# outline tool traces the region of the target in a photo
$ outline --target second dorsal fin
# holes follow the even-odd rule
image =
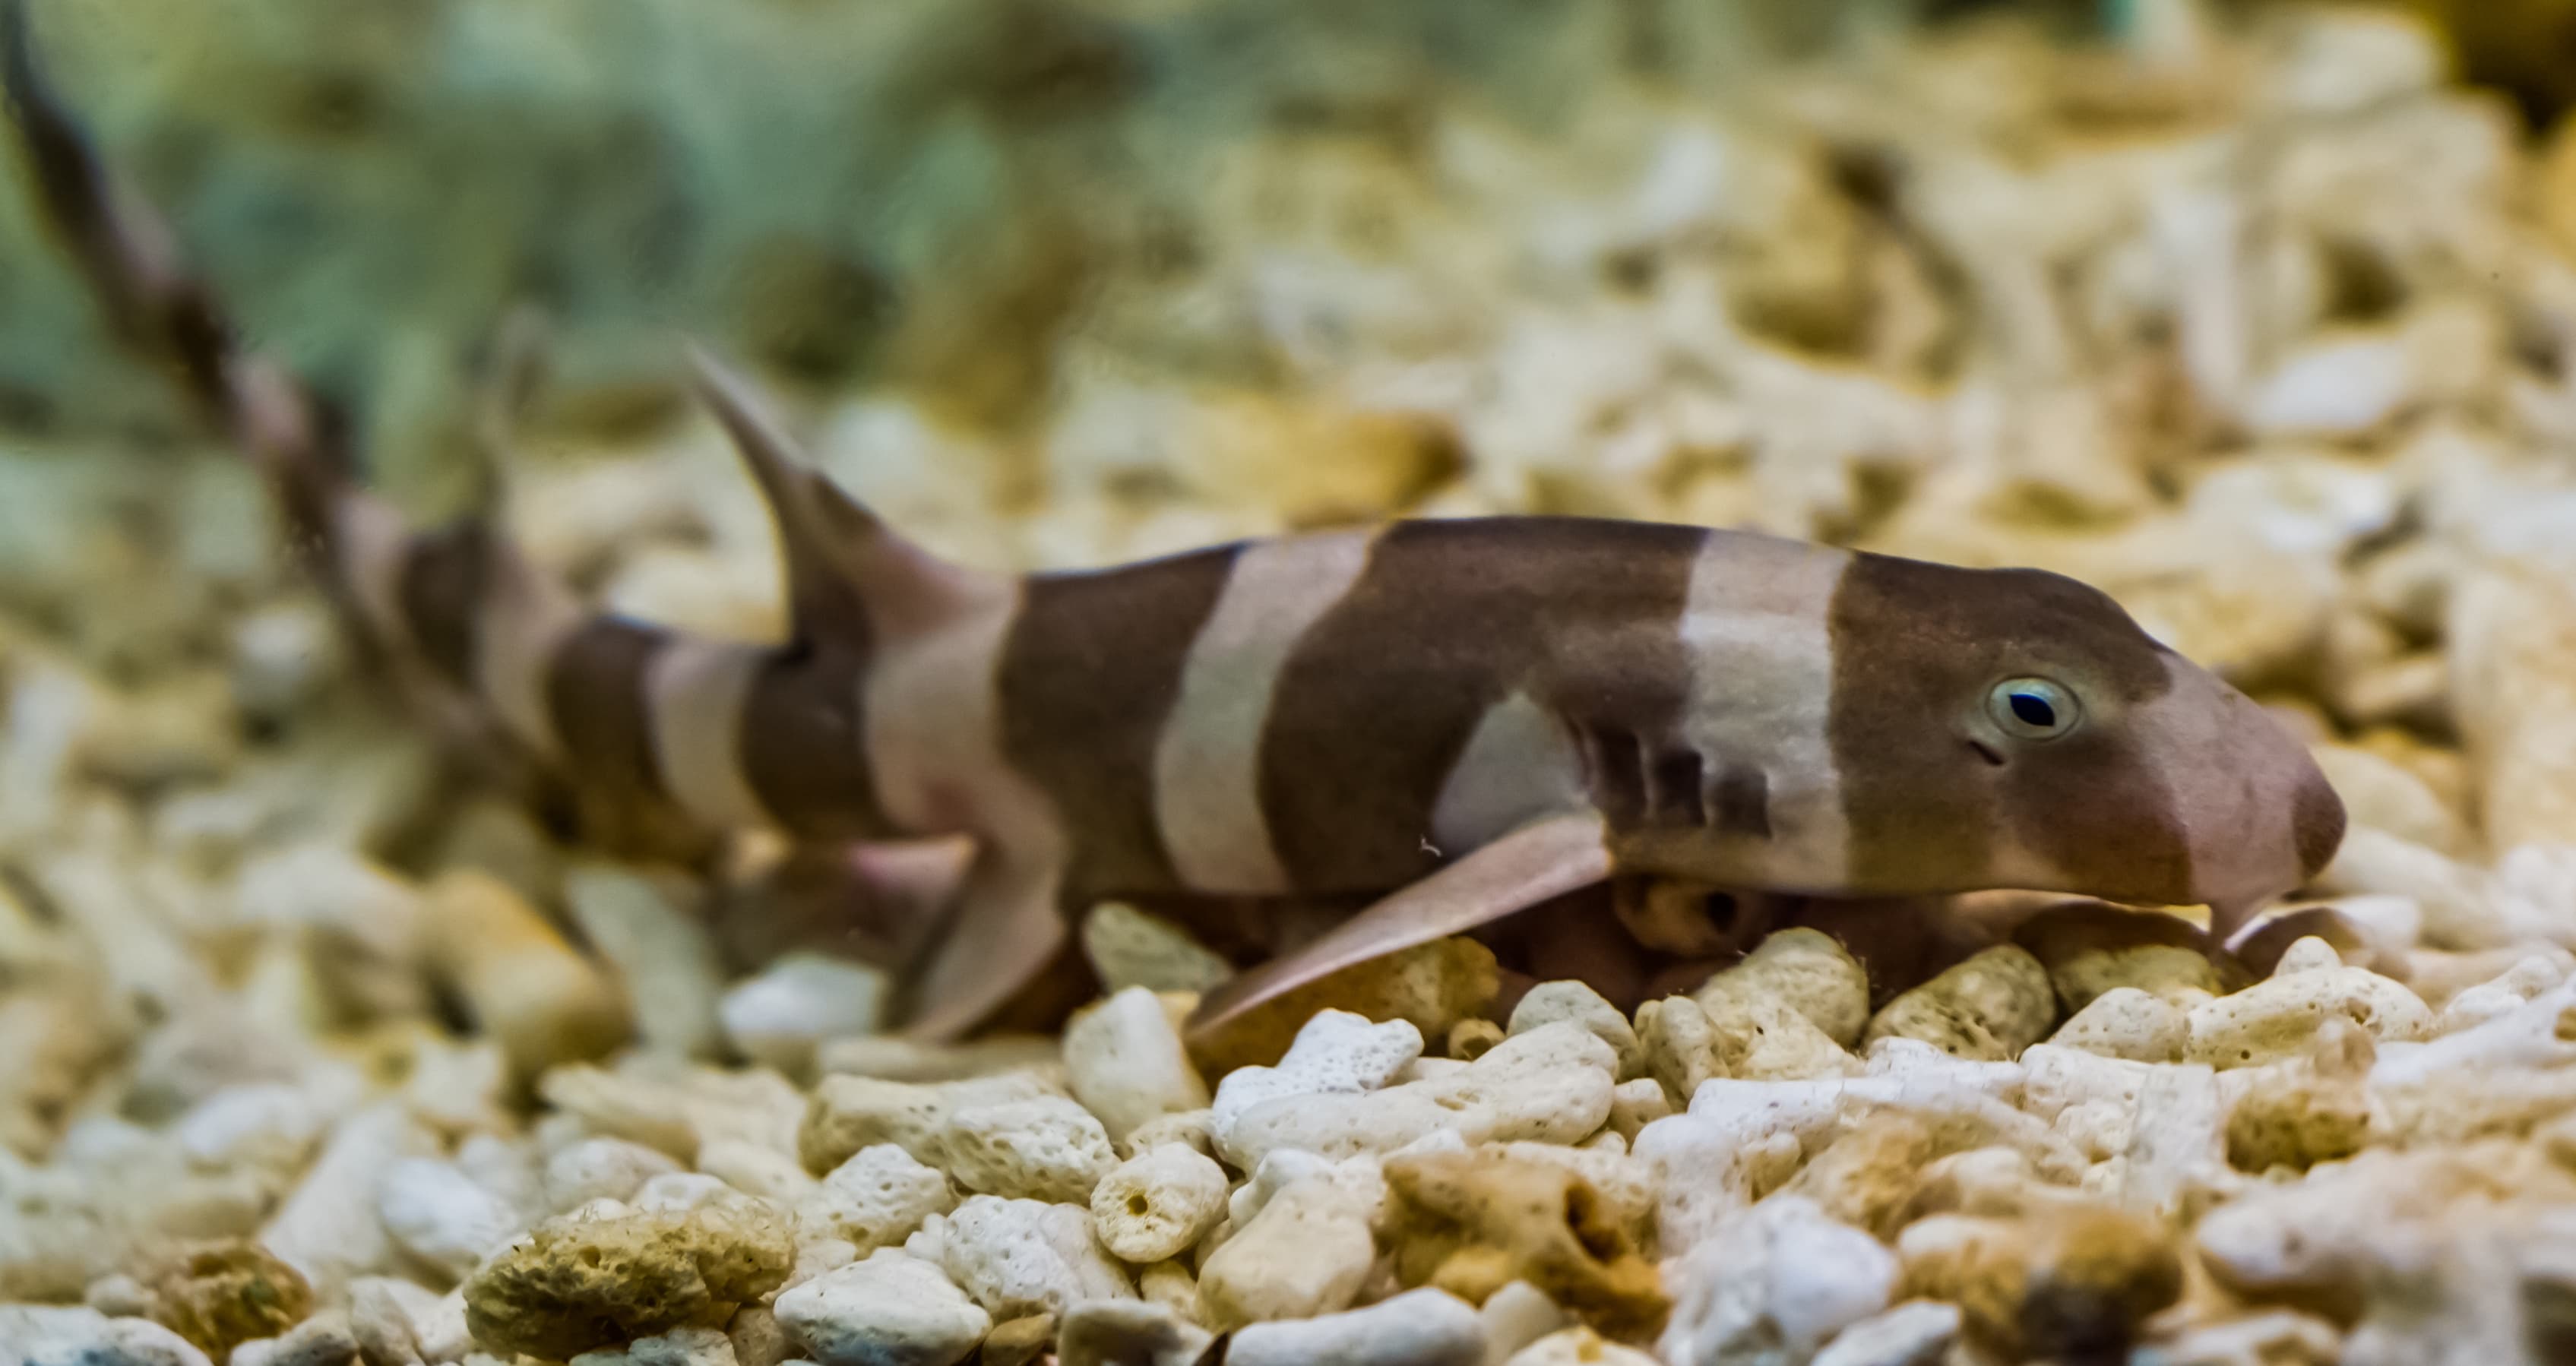
[[[784,564],[792,629],[799,640],[826,637],[865,640],[880,632],[903,633],[935,625],[991,594],[993,578],[945,561],[906,539],[808,463],[745,379],[694,343],[689,349],[699,391],[725,428],[773,514]]]

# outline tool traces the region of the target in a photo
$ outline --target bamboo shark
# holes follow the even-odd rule
[[[808,845],[962,834],[974,850],[953,899],[910,957],[902,1026],[925,1039],[971,1032],[1070,954],[1069,919],[1102,898],[1345,896],[1365,908],[1206,995],[1190,1023],[1195,1037],[1321,974],[1497,920],[1618,875],[1823,896],[1881,897],[2009,888],[2211,909],[2217,934],[2314,877],[2343,838],[2343,805],[2289,730],[2235,689],[2154,640],[2103,592],[2049,572],[1974,570],[1702,527],[1545,516],[1409,521],[1232,544],[1087,572],[1002,575],[937,559],[810,468],[743,378],[696,352],[696,390],[726,428],[776,521],[792,629],[776,644],[705,640],[584,607],[479,515],[420,534],[354,477],[321,401],[235,341],[151,214],[120,194],[38,71],[17,4],[7,11],[7,90],[41,204],[123,332],[169,361],[199,408],[260,464],[312,564],[361,638],[483,717],[573,795],[589,837],[616,850],[668,849],[727,829],[770,828]]]

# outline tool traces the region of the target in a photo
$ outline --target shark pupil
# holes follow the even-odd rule
[[[2055,726],[2057,721],[2055,710],[2045,698],[2033,692],[2017,692],[2010,695],[2009,704],[2015,716],[2025,723],[2038,728],[2050,728]]]

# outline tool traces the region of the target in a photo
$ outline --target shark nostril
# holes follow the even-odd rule
[[[1968,742],[1970,748],[1991,766],[2002,767],[2005,763],[2003,756],[1992,748],[1980,741],[1972,739]]]

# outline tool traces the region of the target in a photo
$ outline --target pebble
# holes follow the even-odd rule
[[[0,1361],[13,1366],[210,1366],[207,1354],[168,1328],[141,1318],[105,1316],[92,1309],[30,1305],[0,1305],[0,1354]]]
[[[684,1169],[664,1153],[638,1143],[615,1138],[588,1138],[568,1145],[547,1157],[542,1178],[545,1199],[549,1208],[558,1214],[599,1199],[629,1201],[652,1178],[679,1173]]]
[[[1101,1122],[1074,1100],[1060,1096],[1042,1095],[957,1108],[949,1114],[940,1135],[939,1151],[952,1177],[967,1190],[1008,1197],[1087,1205],[1093,1188],[1118,1160]]]
[[[757,1301],[784,1283],[796,1259],[790,1221],[763,1202],[737,1197],[684,1211],[612,1213],[600,1218],[560,1217],[539,1225],[528,1239],[487,1260],[463,1285],[469,1326],[480,1343],[557,1360],[694,1322],[719,1321],[737,1305]]]
[[[744,1056],[793,1077],[813,1074],[819,1049],[833,1040],[870,1033],[879,1026],[888,986],[884,971],[825,954],[800,950],[782,955],[758,973],[725,990],[715,1009],[723,1034]]]
[[[1890,1037],[1922,1040],[1964,1059],[2005,1060],[2044,1037],[2056,1020],[2057,1000],[2045,967],[2027,951],[2014,945],[2001,945],[1982,951],[1889,1002],[1869,1023],[1864,1042]]]
[[[2163,913],[2130,911],[2101,903],[2077,901],[2042,910],[2015,927],[2014,941],[2040,959],[2062,1006],[2069,1014],[2079,1014],[2103,994],[2124,988],[2136,989],[2184,1010],[2222,992],[2223,985],[2204,945],[2206,936],[2197,926]]]
[[[1691,995],[1715,1019],[1723,1002],[1748,1004],[1765,998],[1796,1011],[1836,1045],[1847,1050],[1858,1043],[1869,1020],[1869,986],[1866,973],[1839,941],[1812,928],[1795,927],[1771,933],[1740,962],[1716,974]]]
[[[1369,1307],[1294,1321],[1258,1323],[1234,1333],[1227,1351],[1226,1366],[1438,1366],[1481,1366],[1485,1349],[1482,1326],[1474,1308],[1440,1290],[1424,1289],[1399,1294]]]
[[[435,1141],[399,1103],[382,1102],[351,1115],[337,1125],[303,1179],[262,1230],[262,1244],[302,1274],[325,1297],[335,1293],[351,1278],[388,1269],[395,1246],[377,1214],[375,1194],[387,1172],[404,1159],[430,1152]]]
[[[2267,1078],[2244,1092],[2229,1111],[2226,1134],[2229,1163],[2243,1171],[2259,1173],[2278,1168],[2304,1170],[2317,1164],[2349,1157],[2369,1142],[2377,1116],[2364,1082],[2370,1059],[2368,1039],[2346,1023],[2354,1041],[2360,1045],[2359,1055],[2350,1065],[2330,1070],[2322,1065],[2306,1068],[2291,1067],[2287,1077]],[[2318,1043],[2325,1045],[2328,1037],[2321,1032]]]
[[[965,1199],[951,1215],[933,1216],[915,1236],[937,1245],[940,1262],[951,1279],[998,1320],[1042,1312],[1057,1312],[1086,1299],[1134,1297],[1130,1275],[1097,1242],[1089,1212],[1080,1206],[979,1195]]]
[[[2342,1360],[2342,1337],[2332,1324],[2314,1316],[2287,1310],[2272,1310],[2189,1328],[2165,1341],[2144,1344],[2131,1355],[2132,1366],[2334,1366]]]
[[[1806,1016],[1782,1001],[1766,996],[1739,996],[1705,991],[1696,999],[1708,1017],[1718,1052],[1715,1066],[1720,1075],[1751,1080],[1796,1079],[1858,1074],[1860,1062]]]
[[[442,874],[429,885],[423,919],[425,952],[434,972],[463,1003],[483,1031],[499,1041],[515,1076],[530,1082],[556,1064],[600,1057],[632,1037],[633,1025],[623,993],[594,963],[577,953],[509,883],[461,867]]]
[[[1492,951],[1472,939],[1452,936],[1359,963],[1285,993],[1237,1017],[1219,1031],[1192,1040],[1191,1047],[1203,1075],[1222,1077],[1240,1068],[1279,1061],[1319,1012],[1331,1011],[1353,1014],[1365,1020],[1409,1023],[1419,1040],[1443,1038],[1457,1021],[1482,1015],[1500,992],[1499,970]]]
[[[2248,989],[2203,1003],[2189,1011],[2187,1059],[2225,1069],[2281,1060],[2303,1050],[2327,1017],[2339,1017],[2357,1023],[2379,1041],[2408,1042],[2428,1036],[2432,1028],[2432,1012],[2406,986],[2363,969],[2340,966],[2319,940],[2307,966],[2292,967],[2286,954],[2282,971]]]
[[[233,1366],[348,1366],[359,1359],[360,1344],[349,1318],[341,1312],[329,1312],[313,1316],[278,1338],[245,1343],[234,1352]]]
[[[1844,1329],[1812,1361],[1809,1366],[1941,1366],[1961,1332],[1962,1314],[1957,1305],[1935,1301],[1916,1300],[1905,1302]]]
[[[1577,1327],[1551,1334],[1531,1344],[1507,1359],[1505,1366],[1659,1366],[1656,1359],[1646,1353],[1607,1340],[1590,1328]]]
[[[1212,1335],[1164,1306],[1143,1301],[1095,1300],[1074,1306],[1062,1317],[1058,1329],[1057,1358],[1061,1366],[1196,1366],[1213,1341]]]
[[[1234,1232],[1202,1259],[1199,1269],[1199,1319],[1211,1327],[1228,1328],[1266,1320],[1309,1317],[1348,1308],[1366,1282],[1377,1257],[1375,1228],[1386,1200],[1385,1180],[1375,1159],[1363,1156],[1335,1165],[1307,1153],[1285,1150],[1262,1163],[1233,1199]]]
[[[1705,1082],[1725,1075],[1719,1033],[1704,1009],[1688,997],[1669,997],[1643,1004],[1636,1015],[1642,1067],[1663,1089],[1669,1103],[1686,1107]]]
[[[1525,1282],[1516,1281],[1506,1284],[1485,1299],[1479,1310],[1485,1336],[1487,1366],[1505,1366],[1513,1355],[1570,1324],[1569,1316],[1544,1294]]]
[[[2135,1062],[2168,1063],[2182,1061],[2190,1039],[2186,1015],[2172,1003],[2136,987],[2120,986],[2102,992],[2077,1011],[2048,1038],[2050,1043]]]
[[[777,1295],[774,1316],[790,1342],[819,1366],[953,1366],[975,1350],[993,1326],[992,1317],[934,1265],[885,1246],[861,1261],[824,1274]]]
[[[896,1143],[917,1159],[935,1167],[944,1164],[947,1126],[953,1110],[1059,1094],[1043,1080],[1026,1072],[921,1084],[839,1074],[824,1075],[813,1090],[796,1137],[796,1150],[809,1172],[828,1172],[862,1148],[885,1142]]]
[[[1621,1082],[1613,1088],[1611,1112],[1607,1122],[1608,1129],[1633,1145],[1638,1133],[1649,1124],[1673,1113],[1673,1105],[1664,1085],[1654,1077],[1649,1076]]]
[[[989,1077],[1007,1073],[1028,1073],[1042,1077],[1058,1068],[1062,1045],[1056,1038],[1036,1035],[997,1035],[955,1044],[932,1044],[891,1036],[844,1037],[823,1042],[816,1051],[816,1065],[823,1074],[841,1073],[896,1082],[931,1083]]]
[[[1233,974],[1233,966],[1169,922],[1147,914],[1124,902],[1104,902],[1094,908],[1083,924],[1081,943],[1109,993],[1116,994],[1135,987],[1154,992],[1205,993]]]
[[[528,1224],[525,1215],[446,1161],[414,1157],[394,1164],[386,1173],[377,1190],[376,1213],[394,1242],[407,1254],[453,1278],[461,1278]]]
[[[2160,1223],[2124,1211],[2096,1207],[2069,1208],[2012,1218],[1950,1214],[1933,1215],[1909,1225],[1897,1242],[1904,1269],[1902,1294],[1958,1303],[1969,1334],[2006,1358],[2095,1356],[2127,1350],[2149,1316],[2173,1303],[2182,1294],[2183,1270],[2177,1249]]]
[[[1274,1149],[1293,1148],[1337,1158],[1365,1152],[1388,1153],[1438,1130],[1455,1133],[1468,1144],[1519,1139],[1561,1143],[1577,1142],[1598,1130],[1608,1117],[1617,1058],[1611,1047],[1580,1025],[1567,1020],[1511,1038],[1476,1061],[1424,1079],[1359,1093],[1337,1091],[1281,1097],[1246,1107],[1216,1133],[1219,1153],[1234,1167],[1249,1168]]]
[[[191,1108],[172,1129],[179,1146],[192,1163],[208,1169],[254,1166],[289,1175],[301,1168],[339,1107],[303,1086],[287,1083],[256,1083],[223,1088]]]
[[[1627,1017],[1588,985],[1578,980],[1542,982],[1520,997],[1511,1014],[1506,1033],[1517,1036],[1558,1021],[1572,1021],[1592,1032],[1612,1048],[1617,1060],[1617,1076],[1623,1080],[1640,1076],[1644,1058],[1637,1033]],[[1452,1056],[1465,1056],[1452,1049]]]
[[[1473,1153],[1401,1155],[1387,1160],[1384,1173],[1390,1198],[1381,1226],[1382,1238],[1393,1249],[1395,1274],[1402,1285],[1431,1285],[1479,1305],[1510,1283],[1526,1283],[1587,1323],[1622,1338],[1650,1337],[1661,1330],[1670,1309],[1658,1272],[1644,1254],[1632,1227],[1582,1173],[1503,1150]]]
[[[682,1057],[712,1058],[720,1054],[725,1031],[719,1027],[718,1005],[724,974],[712,936],[687,904],[692,888],[676,879],[652,876],[594,860],[583,860],[565,870],[562,893],[567,912],[590,946],[613,968],[629,999],[651,1005],[635,1014],[636,1043],[646,1050]],[[757,1061],[771,1061],[753,1050],[744,1049]]]
[[[954,1210],[957,1199],[945,1174],[916,1160],[900,1146],[888,1143],[863,1148],[824,1176],[796,1205],[799,1227],[809,1235],[821,1234],[847,1240],[860,1253],[900,1244],[929,1217]]]
[[[1074,1096],[1099,1119],[1113,1142],[1124,1142],[1134,1129],[1161,1116],[1209,1108],[1211,1097],[1174,1028],[1173,1007],[1185,1014],[1194,997],[1174,997],[1170,1002],[1138,986],[1118,992],[1073,1018],[1066,1030],[1063,1047],[1069,1085]]]
[[[136,1274],[140,1314],[170,1329],[215,1359],[222,1360],[240,1343],[281,1334],[308,1316],[315,1306],[311,1288],[299,1272],[256,1243],[235,1239],[161,1249]]]
[[[1053,1313],[1041,1312],[999,1322],[987,1336],[978,1357],[978,1366],[1042,1366],[1056,1335],[1057,1317]]]
[[[742,1192],[797,1205],[818,1188],[818,1182],[792,1153],[742,1140],[719,1139],[701,1145],[695,1163],[702,1173]]]
[[[1698,1363],[1760,1360],[1758,1352],[1779,1352],[1781,1361],[1808,1357],[1841,1330],[1886,1308],[1898,1277],[1897,1259],[1868,1234],[1827,1217],[1814,1201],[1782,1194],[1737,1215],[1684,1254],[1670,1270],[1673,1316],[1657,1345],[1666,1361]]]
[[[723,1330],[705,1327],[680,1327],[666,1333],[637,1338],[621,1348],[585,1353],[575,1357],[567,1366],[739,1366],[732,1341]]]
[[[1228,1184],[1223,1169],[1206,1155],[1186,1145],[1171,1142],[1144,1151],[1109,1171],[1091,1192],[1090,1207],[1101,1242],[1122,1260],[1139,1265],[1167,1260],[1191,1248],[1226,1215]]]
[[[1227,1143],[1238,1121],[1248,1111],[1271,1101],[1331,1094],[1358,1094],[1382,1088],[1423,1053],[1423,1036],[1415,1026],[1403,1021],[1376,1023],[1349,1011],[1325,1010],[1308,1020],[1277,1065],[1241,1067],[1225,1074],[1214,1093],[1209,1120],[1210,1133],[1220,1146]]]

